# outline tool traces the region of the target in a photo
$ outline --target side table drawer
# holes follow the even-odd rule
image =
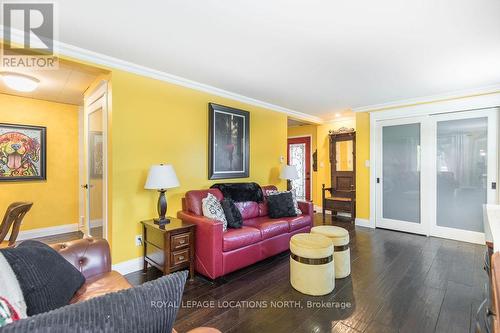
[[[171,250],[174,251],[178,249],[180,249],[190,245],[190,234],[188,233],[182,233],[184,234],[179,234],[171,236]]]
[[[176,266],[180,264],[185,263],[190,261],[189,249],[183,249],[185,250],[175,251],[177,252],[172,252],[171,264],[172,266]]]

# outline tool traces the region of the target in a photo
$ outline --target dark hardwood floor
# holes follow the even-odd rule
[[[350,277],[336,281],[335,290],[329,295],[318,297],[304,295],[294,290],[289,283],[289,253],[283,253],[214,281],[210,281],[200,276],[186,284],[183,299],[183,306],[180,310],[174,327],[180,332],[201,326],[211,326],[226,332],[372,332],[473,332],[475,312],[484,297],[484,285],[488,280],[483,268],[484,246],[385,230],[354,227],[350,223],[336,222],[350,231],[351,240],[351,263],[352,273]],[[151,267],[146,274],[135,272],[126,276],[131,283],[136,285],[159,277],[162,273]],[[315,215],[315,224],[321,224],[321,214]]]

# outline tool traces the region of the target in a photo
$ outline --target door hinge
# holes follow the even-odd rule
[[[496,182],[492,182],[491,187],[491,189],[496,190],[497,186]]]
[[[380,183],[380,179],[378,176],[376,179],[376,183],[379,184]]]

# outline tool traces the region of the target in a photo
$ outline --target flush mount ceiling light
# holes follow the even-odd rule
[[[15,73],[5,72],[1,74],[3,82],[10,88],[17,91],[24,92],[29,92],[33,91],[37,88],[40,81],[33,77],[21,74]]]

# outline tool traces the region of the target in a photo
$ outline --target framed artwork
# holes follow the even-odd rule
[[[91,131],[89,134],[89,142],[90,148],[89,146],[90,162],[90,178],[103,178],[103,133],[100,131]]]
[[[0,181],[18,181],[41,180],[46,180],[46,128],[44,127],[0,123]]]
[[[249,177],[249,130],[250,112],[233,108],[212,103],[209,103],[209,170],[208,175],[209,179],[224,179]]]

